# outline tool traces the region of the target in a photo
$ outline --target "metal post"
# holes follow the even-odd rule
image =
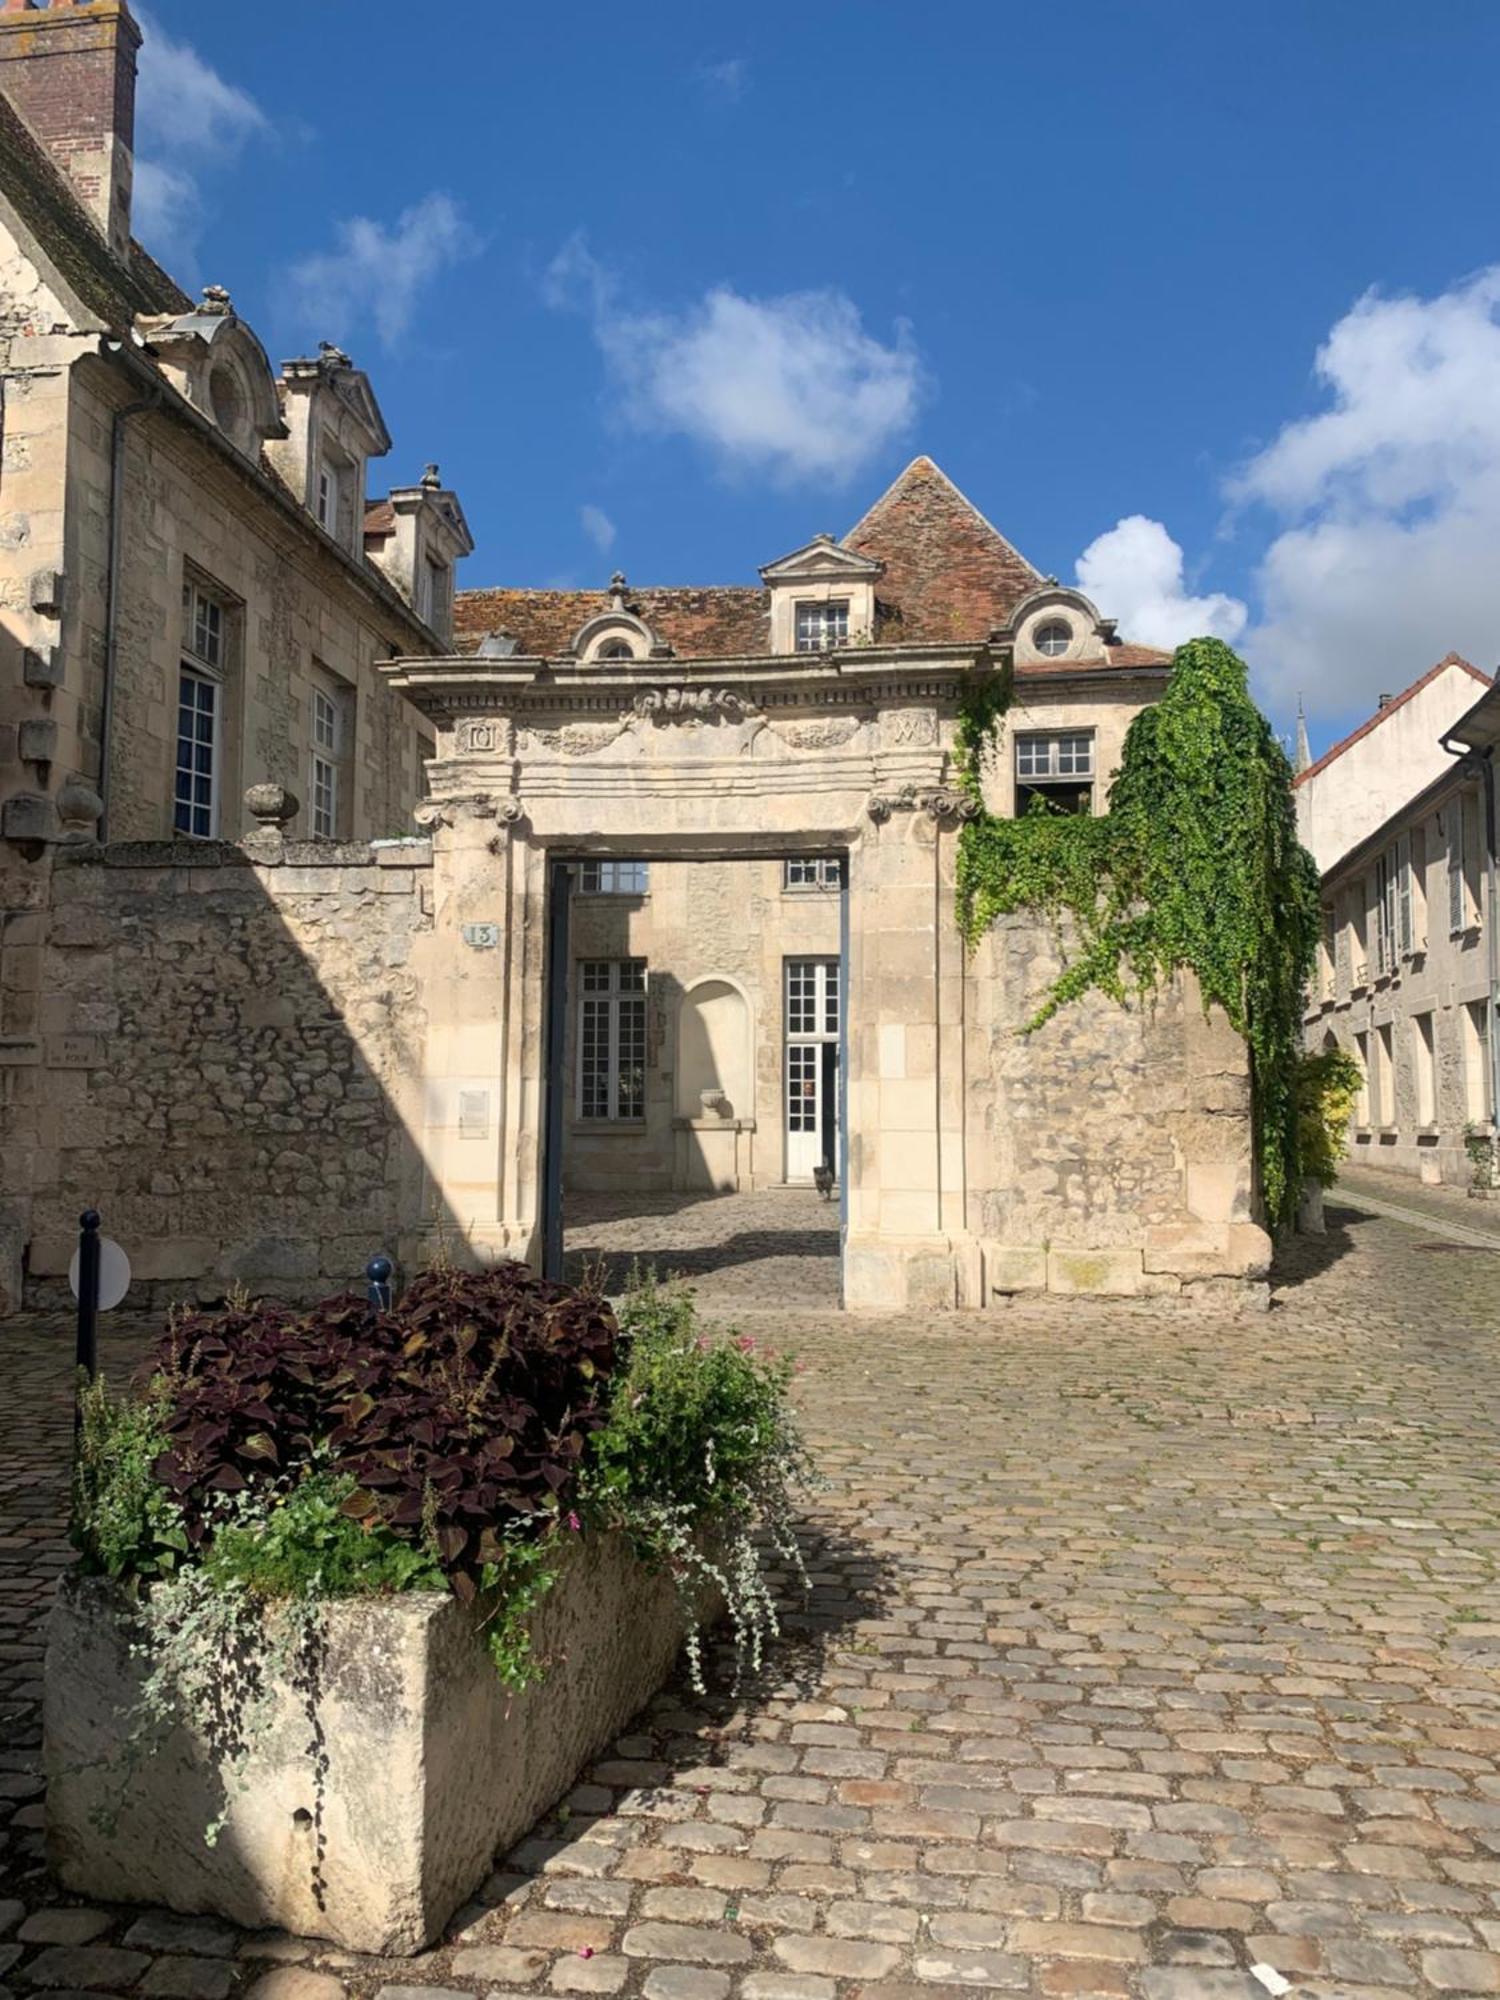
[[[92,1208],[83,1212],[80,1218],[79,1268],[76,1352],[76,1367],[92,1381],[97,1373],[97,1326],[100,1268],[100,1213]]]
[[[378,1253],[369,1260],[366,1267],[367,1295],[370,1304],[380,1310],[389,1310],[393,1302],[393,1290],[392,1283],[394,1268],[392,1260],[383,1253]]]

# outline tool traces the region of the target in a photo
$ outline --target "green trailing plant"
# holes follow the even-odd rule
[[[787,1397],[793,1364],[749,1338],[725,1333],[714,1339],[699,1331],[691,1292],[682,1286],[661,1287],[651,1272],[636,1272],[620,1313],[629,1362],[612,1387],[608,1420],[592,1437],[584,1491],[591,1511],[628,1533],[642,1557],[665,1566],[676,1581],[685,1621],[689,1670],[695,1688],[704,1689],[700,1622],[705,1603],[722,1597],[734,1638],[736,1682],[760,1667],[766,1641],[779,1632],[779,1615],[764,1556],[768,1548],[806,1588],[808,1581],[794,1527],[794,1491],[810,1479],[809,1461]]]
[[[1299,1167],[1301,1176],[1328,1188],[1336,1182],[1338,1165],[1347,1155],[1349,1143],[1349,1120],[1363,1081],[1359,1063],[1345,1050],[1333,1049],[1304,1055],[1299,1063],[1296,1084],[1299,1127]]]
[[[80,1376],[78,1387],[78,1429],[74,1459],[70,1537],[81,1555],[84,1572],[109,1576],[136,1594],[143,1583],[170,1575],[189,1554],[189,1540],[180,1507],[158,1477],[157,1466],[166,1445],[166,1386],[155,1382],[145,1398],[114,1397],[102,1377]]]
[[[1260,1182],[1267,1215],[1276,1229],[1292,1220],[1300,1185],[1297,1083],[1303,994],[1317,944],[1319,913],[1316,865],[1297,840],[1288,760],[1248,693],[1245,664],[1221,641],[1200,638],[1177,649],[1167,690],[1130,724],[1106,815],[1091,819],[1038,809],[1008,822],[981,811],[960,834],[956,893],[959,924],[971,947],[999,916],[1027,907],[1073,923],[1076,933],[1068,962],[1026,1025],[1033,1032],[1066,1005],[1095,988],[1119,1000],[1147,996],[1180,970],[1196,975],[1205,1007],[1216,1003],[1248,1044]],[[960,781],[982,807],[982,767],[996,744],[1010,691],[997,675],[979,677],[960,715],[957,759]]]

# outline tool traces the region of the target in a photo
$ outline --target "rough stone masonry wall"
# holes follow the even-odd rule
[[[33,1071],[37,1099],[27,1296],[39,1305],[60,1301],[80,1210],[92,1203],[131,1257],[140,1304],[219,1295],[237,1281],[254,1291],[301,1299],[357,1282],[375,1250],[399,1254],[401,1233],[426,1219],[421,1161],[413,1141],[425,1032],[422,955],[431,931],[431,848],[426,841],[379,847],[288,844],[279,861],[252,862],[245,850],[220,844],[159,842],[95,848],[56,867],[44,980],[43,1062]]]
[[[969,976],[968,1082],[969,1229],[980,1239],[985,1297],[1029,1290],[1240,1296],[1265,1278],[1270,1240],[1255,1223],[1248,1057],[1244,1042],[1217,1010],[1206,1015],[1191,977],[1177,979],[1148,1003],[1123,1006],[1095,990],[1066,1005],[1038,1031],[1021,1032],[1064,965],[1059,937],[1048,923],[1018,914],[998,921],[972,957]]]

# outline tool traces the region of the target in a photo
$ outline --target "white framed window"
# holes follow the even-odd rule
[[[785,1033],[788,1038],[835,1039],[839,1032],[839,961],[835,959],[789,958],[785,962]]]
[[[1393,1029],[1391,1023],[1376,1027],[1377,1075],[1377,1098],[1379,1123],[1384,1128],[1393,1128],[1396,1122],[1396,1086]]]
[[[795,651],[800,652],[819,652],[844,644],[848,638],[849,602],[846,598],[822,601],[798,601],[795,607]]]
[[[340,508],[340,477],[338,468],[325,456],[318,469],[315,513],[319,524],[331,534],[337,534]]]
[[[315,838],[339,839],[346,834],[348,776],[352,731],[351,722],[352,692],[325,674],[313,682],[309,704],[310,800],[311,831]]]
[[[224,723],[224,676],[228,665],[232,609],[226,601],[192,576],[184,575],[182,587],[181,653],[173,789],[173,830],[193,838],[214,838],[219,830]]]
[[[180,668],[176,761],[174,781],[174,832],[196,838],[214,838],[218,827],[220,730],[220,683],[185,664]]]
[[[644,1118],[646,1035],[646,960],[580,960],[578,971],[577,1113],[581,1120],[616,1121]]]
[[[839,888],[843,880],[843,864],[840,856],[828,857],[790,857],[785,860],[783,871],[783,887],[787,890],[830,890]]]
[[[1491,1095],[1488,1022],[1488,1002],[1480,1000],[1464,1003],[1460,1009],[1466,1113],[1469,1123],[1483,1123],[1491,1117]]]
[[[649,866],[644,860],[595,860],[582,862],[580,872],[580,891],[585,894],[642,897],[649,893]]]
[[[1094,736],[1090,730],[1021,733],[1015,740],[1016,814],[1024,814],[1039,797],[1056,811],[1090,813],[1093,804]]]
[[[1426,1012],[1412,1017],[1411,1023],[1417,1123],[1423,1128],[1436,1124],[1436,1076],[1433,1013]]]

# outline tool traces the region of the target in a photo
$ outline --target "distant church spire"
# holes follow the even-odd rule
[[[1313,760],[1311,754],[1305,715],[1302,700],[1299,695],[1297,718],[1296,746],[1293,764],[1294,774],[1300,774],[1309,768]]]

